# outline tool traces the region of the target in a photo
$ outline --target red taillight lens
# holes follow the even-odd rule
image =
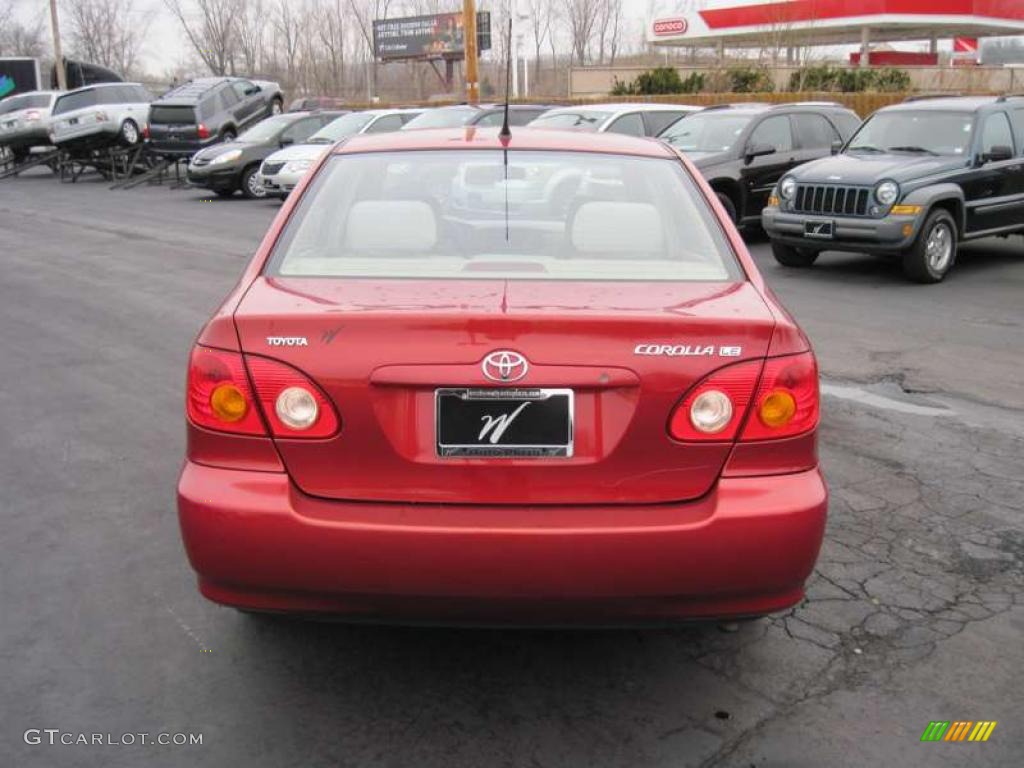
[[[208,128],[204,124],[200,123],[197,127],[197,134],[199,138],[204,139],[209,138],[210,132]]]
[[[674,439],[682,441],[730,441],[734,439],[742,422],[755,387],[762,364],[760,360],[737,363],[715,371],[691,389],[673,411],[669,423],[669,433]]]
[[[142,136],[145,140],[150,138],[150,129],[148,124],[144,124],[142,127]]]
[[[326,438],[339,431],[340,421],[330,401],[322,391],[308,376],[286,364],[275,360],[247,355],[245,361],[252,376],[258,400],[274,436],[293,438]]]
[[[819,393],[817,365],[813,355],[809,352],[774,358],[769,358],[766,362],[752,410],[743,430],[741,441],[767,440],[793,436],[808,432],[817,426],[819,418]]]
[[[200,346],[196,346],[192,352],[189,366],[186,399],[186,408],[189,419],[198,426],[218,431],[252,435],[267,434],[252,395],[241,354]]]
[[[25,121],[38,121],[41,117],[41,113],[37,110],[30,110],[25,113]]]

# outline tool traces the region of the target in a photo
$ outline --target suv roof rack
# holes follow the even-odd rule
[[[903,100],[903,103],[907,103],[919,101],[949,98],[956,98],[964,96],[960,93],[948,93],[937,92],[933,93],[927,93],[911,95]]]
[[[790,107],[811,106],[817,106],[821,107],[825,106],[832,107],[844,107],[844,105],[837,101],[819,100],[809,100],[805,101],[783,102],[772,105],[772,109],[777,109]]]
[[[771,107],[772,105],[766,102],[735,102],[731,103],[726,103],[711,105],[704,108],[700,111],[706,111],[719,110],[733,108],[758,107]]]

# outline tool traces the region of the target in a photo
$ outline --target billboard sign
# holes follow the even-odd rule
[[[0,98],[41,89],[40,74],[38,60],[34,58],[20,57],[0,57]]]
[[[380,59],[432,59],[443,58],[458,59],[464,57],[463,14],[458,12],[390,19],[374,20],[373,25],[374,48],[375,56]],[[479,12],[477,16],[478,50],[488,50],[491,46],[489,12]]]

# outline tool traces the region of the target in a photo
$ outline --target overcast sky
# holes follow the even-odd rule
[[[151,14],[152,20],[143,50],[143,68],[149,74],[158,76],[190,56],[187,44],[176,20],[169,14],[162,0],[135,0],[135,13],[140,17]],[[642,33],[647,18],[654,16],[688,15],[699,8],[709,8],[768,2],[772,0],[624,0],[624,18],[630,21],[631,27],[628,33],[632,41],[637,40]],[[22,19],[41,18],[45,20],[47,33],[49,29],[48,0],[14,0],[16,10]],[[477,0],[482,7],[493,6],[502,0]],[[451,0],[452,11],[461,9],[461,0]],[[63,32],[67,35],[67,22],[63,23]],[[62,5],[75,0],[61,0]],[[943,47],[949,47],[948,41]]]

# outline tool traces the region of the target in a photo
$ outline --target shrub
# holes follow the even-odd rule
[[[903,92],[911,90],[912,85],[910,75],[906,71],[890,68],[875,70],[874,89],[878,91],[889,92]]]
[[[677,70],[671,67],[659,67],[641,73],[635,80],[628,84],[621,81],[616,78],[611,93],[618,96],[633,95],[656,95],[665,94],[696,93],[703,89],[705,81],[705,77],[702,73],[692,72],[685,80],[681,78]]]
[[[804,91],[860,92],[872,90],[894,92],[910,90],[910,75],[905,71],[891,68],[881,69],[865,69],[821,65],[804,67],[790,75],[789,90],[797,92]]]
[[[770,92],[774,90],[774,85],[767,70],[754,67],[734,67],[727,70],[726,75],[729,88],[732,92],[739,93]]]

